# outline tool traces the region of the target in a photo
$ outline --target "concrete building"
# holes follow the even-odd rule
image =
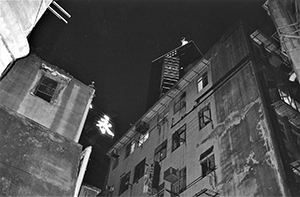
[[[202,56],[201,52],[193,41],[185,41],[185,38],[181,39],[182,45],[159,57],[153,60],[151,66],[151,71],[149,85],[148,89],[147,108],[148,109],[153,106],[154,103],[158,101],[160,97],[161,97],[174,86],[177,82],[184,74],[188,72],[192,64]]]
[[[82,151],[82,146],[78,143],[82,130],[94,93],[94,89],[80,82],[62,70],[48,63],[33,55],[30,55],[17,61],[0,81],[0,145],[1,149],[0,156],[0,196],[78,196],[79,190],[91,150],[91,147]]]
[[[274,38],[269,38],[259,31],[254,31],[239,23],[222,36],[220,40],[198,61],[194,63],[192,68],[140,118],[141,119],[115,143],[108,152],[111,162],[107,184],[107,196],[201,196],[299,196],[300,175],[299,170],[300,162],[300,132],[299,95],[299,83],[289,81],[291,68],[290,63],[284,55],[280,53]]]

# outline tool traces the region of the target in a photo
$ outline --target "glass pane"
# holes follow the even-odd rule
[[[41,81],[41,85],[42,84],[49,87],[50,88],[56,89],[55,88],[57,87],[58,83],[55,81],[49,78],[44,76]]]

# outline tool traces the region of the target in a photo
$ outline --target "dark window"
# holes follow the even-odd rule
[[[178,194],[182,193],[186,188],[186,167],[185,167],[180,170],[179,170],[178,174],[179,178],[177,181],[171,184],[171,191],[175,193],[174,195],[173,193],[172,195],[171,193],[171,197],[175,197],[177,196],[175,194]]]
[[[155,150],[154,160],[159,162],[163,160],[165,157],[166,159],[167,151],[167,141],[166,139],[163,143],[158,146]]]
[[[186,105],[185,98],[186,100],[186,93],[184,92],[181,96],[176,99],[174,103],[174,114],[176,113],[185,107]]]
[[[158,192],[157,197],[164,197],[164,190],[162,190]]]
[[[45,76],[42,76],[34,92],[34,96],[35,95],[43,99],[48,102],[52,102],[51,101],[55,93],[55,91],[58,85],[58,82],[44,75]]]
[[[138,182],[139,179],[144,176],[145,164],[145,160],[147,159],[142,160],[139,164],[138,163],[135,167],[134,178],[133,182]]]
[[[121,177],[120,186],[119,195],[121,194],[128,189],[129,185],[130,177],[130,172],[128,172],[128,173]]]
[[[112,168],[113,170],[117,167],[119,162],[119,158],[114,158],[113,160],[113,164]]]
[[[197,81],[198,92],[200,92],[208,83],[208,79],[207,72],[205,72]]]
[[[157,197],[164,197],[164,194],[165,182],[162,182],[164,183],[160,184],[157,190]]]
[[[183,125],[183,126],[173,133],[172,138],[172,151],[174,151],[176,149],[182,144],[186,141],[186,124]]]
[[[207,150],[201,154],[200,159],[200,163],[202,171],[202,177],[203,177],[209,174],[210,172],[215,170],[216,166],[215,165],[215,161],[213,151],[213,146],[211,147]]]
[[[211,119],[211,115],[210,106],[208,105],[206,106],[200,110],[198,114],[199,120],[199,129],[201,129],[211,122],[212,121]]]

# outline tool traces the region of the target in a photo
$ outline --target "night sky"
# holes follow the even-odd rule
[[[46,11],[42,18],[34,29],[29,38],[31,51],[46,61],[61,68],[79,80],[88,85],[95,81],[96,96],[93,101],[94,109],[91,113],[85,127],[83,145],[93,145],[93,151],[87,174],[92,174],[87,182],[95,186],[101,187],[103,174],[92,170],[96,166],[101,169],[102,155],[106,150],[108,146],[121,136],[145,113],[151,65],[152,60],[181,45],[180,40],[183,36],[194,41],[203,54],[222,36],[225,31],[241,19],[254,28],[259,28],[270,19],[266,12],[261,6],[265,0],[153,0],[59,0],[58,3],[72,15],[66,24],[54,16],[50,11]],[[93,124],[95,117],[101,112],[107,113],[114,120],[116,137],[112,140],[102,136],[94,129]]]

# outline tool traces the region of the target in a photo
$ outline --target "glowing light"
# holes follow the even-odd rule
[[[96,126],[98,127],[102,134],[106,134],[106,133],[112,137],[114,137],[114,133],[111,131],[112,125],[109,121],[111,119],[106,115],[105,114],[102,118],[101,117],[99,121],[98,119]]]
[[[188,41],[184,40],[187,38],[183,37],[181,41],[182,45],[181,46],[188,44]]]
[[[293,82],[295,81],[297,77],[295,72],[294,72],[290,75],[289,80]]]

